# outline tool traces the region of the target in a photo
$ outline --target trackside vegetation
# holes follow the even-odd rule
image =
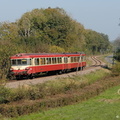
[[[120,62],[117,62],[113,65],[112,70],[113,74],[111,75],[115,76],[119,76],[120,74]]]
[[[113,80],[114,79],[110,77],[110,73],[103,70],[99,70],[99,71],[91,73],[91,74],[83,76],[84,77],[79,76],[75,76],[68,78],[62,80],[62,79],[50,82],[48,82],[41,84],[33,86],[28,86],[16,89],[10,89],[2,87],[1,88],[2,92],[0,94],[0,112],[2,116],[9,117],[15,117],[27,114],[38,111],[42,111],[40,112],[53,108],[63,106],[75,103],[80,102],[87,100],[92,97],[98,95],[102,92],[111,87],[120,84],[119,77]]]
[[[31,120],[51,120],[109,120],[119,120],[120,118],[120,98],[120,85],[113,87],[107,90],[101,94],[96,97],[93,98],[81,103],[67,106],[56,108],[54,108],[54,109],[42,112],[40,112],[33,114],[22,116],[17,118],[9,119],[10,120]]]
[[[114,58],[118,61],[120,62],[120,35],[113,43],[114,49],[113,50],[114,54]]]
[[[70,52],[84,51],[87,55],[90,54],[106,53],[110,52],[111,48],[111,47],[108,36],[105,34],[94,31],[93,30],[85,29],[83,25],[72,18],[61,8],[49,8],[45,9],[35,9],[31,11],[27,12],[22,15],[20,19],[19,19],[14,22],[4,22],[0,23],[0,81],[3,80],[7,79],[9,76],[9,72],[10,64],[9,57],[15,54],[22,53],[44,53],[42,52],[51,53],[49,52],[56,53]]]

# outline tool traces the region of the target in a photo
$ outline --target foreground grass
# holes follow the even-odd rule
[[[31,89],[31,86],[30,88],[31,92],[29,91],[29,92],[32,96],[32,100],[27,100],[27,102],[23,99],[20,101],[16,103],[15,102],[11,104],[10,102],[7,104],[1,104],[0,109],[1,114],[3,114],[10,117],[10,116],[14,117],[20,115],[27,114],[37,110],[38,112],[41,108],[41,111],[43,111],[46,109],[48,109],[57,106],[61,106],[71,104],[77,102],[79,99],[79,101],[83,101],[98,94],[102,91],[107,88],[107,87],[104,80],[101,81],[101,79],[105,78],[105,76],[109,74],[108,71],[104,71],[104,68],[103,70],[99,70],[95,72],[93,72],[84,76],[77,76],[69,77],[66,79],[55,81],[51,81],[39,86],[38,84],[35,88],[36,89]],[[41,87],[45,89],[45,87],[47,91],[42,91],[45,93],[49,93],[45,95],[49,95],[51,97],[44,97],[44,106],[41,106],[41,102],[38,100],[35,100],[36,99],[37,99],[37,93],[40,93],[41,91],[43,89],[40,89],[40,91],[35,91],[37,90],[36,87]],[[21,90],[17,90],[20,92],[17,92],[11,96],[8,97],[8,93],[6,97],[10,99],[10,97],[15,98],[20,98],[14,100],[20,100],[22,95],[22,99],[23,98],[24,95],[23,88],[21,92]],[[110,84],[110,87],[113,83],[111,85],[111,81],[108,82],[110,83],[108,86],[108,88]],[[103,87],[101,86],[104,82],[105,86]],[[84,90],[81,88],[85,88]],[[29,118],[27,119],[31,119],[33,118]],[[43,98],[39,99],[41,100]],[[35,109],[35,110],[33,109],[34,107]],[[44,119],[42,118],[41,118],[39,119]],[[26,89],[28,90],[30,89]],[[32,105],[31,103],[32,101]],[[24,119],[26,120],[26,118]],[[118,81],[119,83],[119,80]],[[92,87],[89,87],[90,86]],[[94,88],[96,89],[93,89]],[[57,95],[58,94],[60,95]],[[17,97],[16,96],[17,94]],[[33,99],[34,97],[34,100]],[[53,98],[55,99],[52,99]]]
[[[120,84],[119,86],[111,88],[105,91],[105,92],[98,96],[88,100],[88,101],[83,102],[79,104],[71,105],[59,108],[57,108],[50,110],[42,112],[40,112],[33,114],[22,116],[17,118],[9,119],[7,120],[119,120],[120,118],[120,93],[119,95]]]

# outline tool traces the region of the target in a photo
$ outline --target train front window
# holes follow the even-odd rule
[[[13,59],[12,58],[11,63],[12,66],[23,65],[31,65],[31,59]]]
[[[21,65],[23,63],[21,61],[23,60],[19,59],[17,61],[17,65]]]
[[[11,60],[11,63],[13,66],[16,65],[16,60]]]
[[[27,65],[27,59],[22,59],[22,65]]]

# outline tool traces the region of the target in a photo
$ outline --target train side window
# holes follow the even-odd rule
[[[40,63],[41,65],[45,65],[46,61],[45,63],[45,58],[40,58]]]
[[[68,58],[66,56],[64,59],[64,63],[68,63]]]
[[[75,62],[75,57],[73,57],[73,62]]]
[[[74,62],[76,62],[76,57],[74,57]]]
[[[74,62],[74,58],[72,56],[71,58],[71,62],[73,63]]]
[[[76,57],[76,62],[78,62],[78,57]]]
[[[46,64],[49,64],[49,58],[46,58]]]
[[[62,63],[62,58],[60,56],[58,59],[58,63]]]
[[[77,62],[79,62],[79,57],[77,57]]]
[[[57,57],[57,63],[62,63],[62,58],[61,57]]]
[[[32,65],[32,60],[30,59],[27,60],[27,65]]]
[[[42,65],[42,58],[40,58],[40,65]]]
[[[59,61],[59,57],[57,57],[57,63],[61,63]]]
[[[79,62],[79,57],[76,57],[76,62]]]
[[[39,65],[39,58],[35,58],[35,65]]]
[[[60,56],[60,63],[62,63],[62,58]]]
[[[52,64],[54,64],[54,58],[52,58]]]
[[[51,64],[51,58],[46,58],[46,64]]]
[[[43,63],[45,66],[46,62],[45,58],[43,58],[43,59]]]
[[[81,61],[80,60],[80,57],[77,57],[77,62]]]
[[[55,58],[52,58],[52,64],[56,64],[57,62],[57,58],[53,57]]]
[[[72,63],[72,57],[70,57],[70,63]]]
[[[78,62],[78,58],[77,60],[78,57],[76,57],[76,62]]]
[[[57,62],[57,58],[55,58],[55,65]]]

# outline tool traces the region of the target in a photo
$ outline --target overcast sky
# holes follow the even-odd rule
[[[120,23],[120,0],[0,0],[0,22],[6,22],[6,21],[10,22],[14,22],[21,17],[24,13],[32,10],[38,8],[47,8],[49,7],[54,8],[59,7],[64,9],[68,14],[70,16],[75,20],[83,24],[86,29],[91,29],[101,33],[107,34],[109,37],[110,41],[111,41],[115,40],[119,35],[120,37],[120,26],[117,25]]]

